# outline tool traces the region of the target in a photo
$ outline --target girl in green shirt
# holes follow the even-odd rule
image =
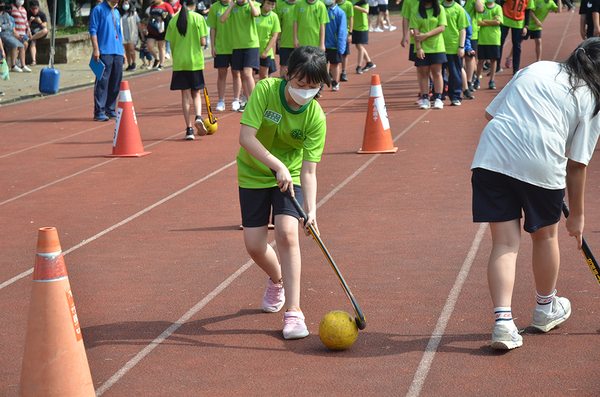
[[[203,73],[204,65],[204,60],[202,49],[205,45],[208,32],[204,18],[199,14],[191,11],[195,10],[197,0],[187,0],[186,5],[171,21],[166,32],[165,39],[171,43],[173,58],[173,72],[170,90],[181,90],[183,115],[187,126],[185,140],[194,140],[194,130],[192,125],[191,103],[193,103],[196,115],[194,123],[200,136],[206,135],[207,131],[201,116],[201,92],[205,85]]]
[[[305,46],[295,49],[290,55],[285,79],[269,78],[259,81],[251,95],[241,120],[240,140],[241,148],[237,156],[239,192],[245,246],[252,259],[269,277],[262,305],[264,312],[278,312],[285,305],[283,336],[287,339],[305,338],[308,333],[300,306],[300,282],[301,264],[298,234],[298,214],[283,192],[288,191],[304,206],[307,216],[303,223],[306,230],[310,224],[318,231],[316,219],[316,166],[323,152],[326,130],[325,116],[319,104],[313,98],[318,94],[322,84],[331,85],[325,54],[317,48]],[[268,222],[272,210],[275,238],[278,255],[268,241]]]

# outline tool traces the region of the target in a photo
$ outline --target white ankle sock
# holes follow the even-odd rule
[[[556,290],[554,290],[554,291],[551,295],[547,296],[543,296],[539,295],[536,291],[536,310],[540,310],[545,312],[547,314],[551,313],[552,309],[552,302],[555,296],[556,292]]]
[[[511,330],[517,329],[512,317],[511,307],[494,307],[495,320],[496,324],[500,323],[504,325]]]

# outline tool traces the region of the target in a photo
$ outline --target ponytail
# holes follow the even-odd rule
[[[592,117],[596,116],[600,111],[600,37],[593,37],[585,40],[578,46],[568,59],[561,63],[561,70],[568,74],[569,82],[573,90],[584,86],[588,87],[595,100],[595,105]]]
[[[176,26],[180,34],[180,35],[185,36],[187,32],[188,22],[188,15],[189,11],[187,8],[187,1],[191,1],[190,0],[186,0],[182,2],[182,8],[179,13],[179,16],[177,21]]]

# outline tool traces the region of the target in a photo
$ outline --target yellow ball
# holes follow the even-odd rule
[[[216,119],[215,118],[215,123],[213,124],[210,123],[210,119],[206,118],[208,119],[204,120],[204,124],[208,132],[207,132],[209,135],[212,134],[217,131],[218,126],[217,123]]]
[[[354,318],[349,314],[343,311],[336,310],[325,315],[322,319],[319,326],[319,336],[324,345],[333,350],[344,350],[353,345],[357,338],[358,332],[358,328]]]

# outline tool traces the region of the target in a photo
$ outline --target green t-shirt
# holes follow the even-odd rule
[[[410,29],[419,29],[419,33],[427,33],[442,25],[446,26],[447,24],[445,11],[444,7],[440,7],[440,13],[436,18],[433,14],[433,7],[431,7],[426,9],[427,18],[424,18],[419,14],[418,9],[411,15],[409,26]],[[421,42],[421,47],[426,54],[431,53],[435,53],[446,52],[445,47],[443,34],[438,34],[427,39]],[[415,52],[417,51],[417,47],[415,45]]]
[[[280,40],[280,48],[294,48],[293,37],[293,11],[297,3],[297,2],[291,4],[284,0],[278,0],[275,8],[275,12],[278,16],[280,24],[281,31]]]
[[[263,15],[261,11],[261,15],[255,19],[257,26],[257,31],[259,38],[259,50],[262,55],[272,37],[273,33],[281,33],[278,16],[273,12],[271,12],[267,15]],[[272,47],[268,54],[274,60],[274,52]]]
[[[337,4],[344,12],[346,16],[346,19],[348,32],[351,32],[350,27],[350,19],[354,17],[354,10],[352,2],[349,0],[344,0],[344,2],[340,4]]]
[[[209,11],[207,19],[207,24],[210,28],[215,30],[215,50],[218,55],[227,55],[232,54],[232,44],[230,23],[232,22],[228,19],[225,23],[220,23],[220,18],[226,10],[229,4],[225,5],[220,1],[218,1],[212,5]]]
[[[418,12],[419,2],[419,0],[404,0],[402,7],[401,14],[402,17],[410,21],[411,18],[413,14]],[[410,44],[415,44],[414,37],[410,35]]]
[[[167,29],[165,39],[171,43],[173,58],[173,71],[196,71],[204,69],[204,57],[202,51],[201,39],[209,34],[204,17],[195,12],[189,12],[184,8],[172,18]],[[182,37],[177,28],[177,21],[182,12],[188,12],[188,22],[186,35]]]
[[[471,40],[477,40],[478,38],[479,27],[476,22],[477,22],[477,13],[475,9],[476,4],[476,0],[467,0],[465,4],[464,9],[468,12],[471,19],[472,31]]]
[[[329,19],[327,9],[323,2],[318,0],[311,4],[306,0],[298,0],[297,4],[293,12],[293,20],[297,22],[298,26],[297,33],[299,44],[301,46],[310,46],[319,47],[320,43],[320,31],[321,25],[328,23]]]
[[[285,98],[286,81],[279,78],[267,78],[258,82],[249,99],[240,123],[257,129],[257,138],[267,150],[286,165],[291,174],[295,185],[300,185],[300,174],[303,160],[314,162],[319,162],[324,148],[326,129],[326,119],[323,111],[317,100],[312,100],[298,111],[290,109]],[[238,181],[240,187],[254,189],[276,187],[276,180],[269,168],[252,156],[242,147],[239,151],[236,159],[238,167]]]
[[[530,4],[533,3],[534,11],[533,11],[538,20],[543,23],[547,16],[550,11],[557,12],[558,8],[557,4],[552,0],[530,0]],[[536,22],[531,17],[528,29],[530,31],[538,31],[543,29],[538,26]]]
[[[231,11],[228,18],[230,22],[230,26],[232,42],[232,49],[242,49],[257,48],[259,47],[259,43],[255,19],[252,15],[249,1],[243,5],[239,5],[236,1]],[[254,3],[255,7],[259,9],[261,5]]]
[[[513,19],[508,16],[504,15],[502,25],[512,28],[521,29],[525,27],[525,23],[524,19],[518,20]],[[534,10],[534,0],[514,0],[513,7],[517,7],[517,13],[521,12],[518,8],[523,6],[524,1],[528,1],[526,9]],[[509,7],[509,5],[505,3],[505,7]]]
[[[443,34],[444,42],[447,54],[456,55],[458,52],[460,31],[470,25],[464,10],[456,1],[450,6],[446,6],[443,2],[442,5],[445,11],[447,24]]]
[[[368,3],[358,7],[366,10],[366,13],[354,10],[354,22],[353,31],[368,31],[369,28],[368,15],[369,6]],[[353,4],[357,2],[359,0],[353,0]]]
[[[501,42],[501,29],[499,24],[495,26],[480,26],[478,45],[495,45],[500,46]],[[489,2],[484,5],[484,12],[478,15],[478,20],[494,20],[496,15],[501,16],[499,20],[502,25],[503,20],[503,16],[502,9],[498,4],[494,4],[491,8],[488,6]]]

